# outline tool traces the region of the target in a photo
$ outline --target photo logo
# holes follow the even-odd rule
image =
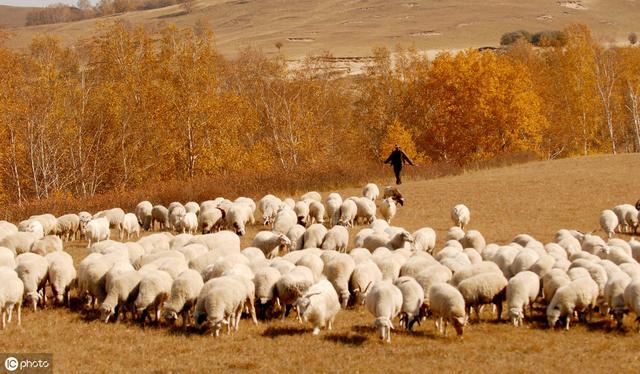
[[[17,370],[19,365],[19,360],[14,357],[7,357],[4,364],[5,365],[5,369],[10,372],[13,372]]]

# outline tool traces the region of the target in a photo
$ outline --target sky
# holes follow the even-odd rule
[[[57,3],[62,3],[71,5],[75,5],[77,2],[77,0],[0,0],[0,5],[22,6],[29,7],[42,7]],[[93,0],[92,3],[96,3]]]

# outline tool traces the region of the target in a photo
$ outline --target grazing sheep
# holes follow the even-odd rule
[[[75,240],[80,228],[80,218],[75,214],[67,214],[57,218],[57,223],[55,231],[55,234],[65,241]]]
[[[161,307],[171,294],[172,285],[174,280],[167,272],[159,270],[154,271],[150,270],[144,274],[140,282],[138,295],[134,302],[134,305],[138,313],[142,313],[141,318],[142,324],[153,309],[155,312],[155,321],[158,322],[161,312]]]
[[[140,237],[140,229],[141,229],[138,218],[135,214],[131,213],[126,213],[123,219],[122,230],[120,236],[120,240],[123,240],[126,234],[126,240],[129,241],[132,234],[136,234],[137,239],[141,238]]]
[[[30,302],[35,313],[39,301],[43,308],[46,304],[45,286],[48,280],[48,261],[43,257],[33,253],[25,253],[16,257],[16,272],[18,276],[24,284],[24,297],[26,302]]]
[[[240,318],[246,295],[243,291],[243,285],[240,280],[234,277],[223,277],[210,280],[204,284],[198,296],[194,315],[194,319],[197,327],[201,329],[210,329],[213,336],[218,337],[223,324],[227,326],[227,335],[231,332],[232,328],[236,326],[236,319]]]
[[[364,197],[353,196],[348,199],[353,200],[356,204],[357,211],[356,214],[355,222],[361,221],[370,224],[376,219],[376,206],[374,202]]]
[[[349,255],[353,258],[355,263],[357,264],[364,261],[371,260],[372,258],[372,253],[368,250],[365,248],[357,247],[352,249],[349,253]]]
[[[437,262],[434,258],[430,257],[422,256],[411,256],[402,266],[400,272],[400,276],[407,276],[414,277],[425,269],[432,265],[437,264]]]
[[[382,273],[377,265],[371,260],[368,260],[356,263],[349,282],[351,294],[353,295],[355,304],[363,304],[371,284],[374,284],[382,280]]]
[[[600,215],[600,220],[599,218],[600,225],[603,231],[607,234],[608,238],[610,238],[615,235],[615,231],[619,224],[618,218],[616,214],[611,210],[603,210]]]
[[[6,267],[0,267],[0,309],[2,313],[2,329],[6,329],[7,318],[8,316],[8,322],[11,322],[13,310],[17,305],[17,325],[21,326],[21,308],[25,289],[22,281],[14,270]]]
[[[623,297],[624,297],[625,306],[636,314],[635,324],[638,332],[640,333],[640,279],[634,279],[629,283],[625,289]]]
[[[472,264],[455,273],[451,278],[451,282],[450,283],[454,286],[458,286],[460,282],[464,280],[479,274],[492,272],[498,274],[502,274],[502,272],[498,266],[493,262],[488,261],[484,261],[477,264]]]
[[[293,209],[296,214],[297,218],[297,224],[299,224],[305,227],[306,227],[307,223],[308,223],[309,211],[309,206],[307,202],[305,201],[299,201],[297,202],[296,202]]]
[[[4,237],[0,242],[0,246],[7,248],[15,254],[20,254],[25,253],[30,251],[32,244],[42,237],[42,236],[36,233],[28,232],[17,232]]]
[[[322,200],[321,194],[315,191],[311,191],[304,194],[300,197],[300,200],[312,200],[316,201],[321,202]]]
[[[143,278],[143,274],[135,270],[131,270],[117,275],[108,282],[106,296],[100,307],[100,311],[101,319],[107,323],[112,316],[116,314],[116,321],[119,321],[126,316],[127,310],[131,312],[132,319],[135,314],[134,303],[139,293],[139,285]]]
[[[198,219],[197,215],[193,212],[187,212],[182,218],[180,224],[181,230],[182,228],[182,233],[195,234],[197,234],[196,233],[198,229]]]
[[[21,221],[18,225],[19,232],[24,232],[31,233],[35,235],[37,239],[41,238],[45,236],[45,230],[41,222],[36,220],[30,219],[29,220]]]
[[[279,208],[283,203],[280,199],[270,194],[265,196],[259,201],[257,206],[262,215],[262,219],[263,225],[271,225],[274,221]]]
[[[430,288],[435,284],[440,283],[446,283],[450,281],[452,277],[452,272],[445,266],[438,264],[434,264],[436,265],[431,265],[424,269],[418,274],[415,277],[416,281],[420,284],[423,289],[425,297],[424,300],[424,304],[428,309],[430,305],[429,292]]]
[[[448,323],[452,323],[458,336],[462,336],[464,327],[467,323],[468,317],[465,311],[465,301],[462,294],[454,287],[446,283],[436,283],[431,286],[429,290],[430,310],[433,316],[436,320],[436,328],[440,333],[446,337],[446,329]]]
[[[57,236],[53,235],[48,235],[43,238],[36,241],[31,245],[30,252],[32,252],[43,256],[49,253],[63,250],[63,243],[61,239]]]
[[[323,239],[321,247],[324,250],[335,250],[341,252],[346,252],[349,240],[349,235],[347,229],[343,226],[335,226],[329,229]]]
[[[309,219],[308,224],[316,223],[321,224],[325,223],[324,222],[325,208],[323,204],[319,201],[311,200],[309,203]]]
[[[219,231],[224,224],[224,212],[216,206],[211,208],[202,208],[198,217],[198,227],[201,231],[203,235],[216,231]]]
[[[339,217],[338,224],[347,227],[353,227],[358,212],[358,208],[355,201],[350,199],[346,199],[341,205],[339,211]]]
[[[286,235],[290,240],[292,244],[290,250],[293,251],[298,251],[303,249],[305,241],[304,242],[304,237],[306,230],[302,225],[297,224],[290,228]]]
[[[509,279],[506,292],[508,312],[508,315],[514,326],[522,325],[525,315],[526,307],[529,306],[529,315],[531,316],[533,311],[532,308],[533,303],[540,291],[540,280],[537,274],[529,271],[522,271],[510,279]]]
[[[460,241],[464,248],[473,248],[481,254],[486,246],[486,242],[484,237],[479,231],[475,230],[470,230],[466,232],[464,237]]]
[[[180,314],[182,316],[183,326],[186,328],[189,324],[190,315],[195,306],[199,294],[204,284],[202,277],[197,271],[190,269],[181,273],[173,282],[169,299],[163,305],[163,315],[166,320],[174,323]]]
[[[255,271],[254,279],[255,287],[255,295],[257,303],[257,312],[261,319],[266,319],[268,312],[275,306],[276,292],[276,284],[282,275],[275,267],[264,267]]]
[[[282,275],[276,283],[276,293],[277,297],[276,304],[284,308],[284,312],[282,315],[282,320],[288,315],[291,308],[294,304],[314,283],[313,274],[311,270],[304,266],[294,266],[294,268]]]
[[[428,253],[432,253],[436,243],[436,233],[432,228],[428,227],[424,227],[414,232],[412,235],[414,239],[413,246],[416,251],[423,251]]]
[[[113,229],[117,229],[120,236],[120,232],[122,229],[122,222],[124,218],[125,212],[120,208],[113,208],[108,210],[99,212],[93,215],[93,219],[102,218],[106,218],[109,224],[109,228]]]
[[[452,209],[451,214],[451,218],[455,226],[459,227],[463,230],[469,224],[470,218],[470,211],[468,207],[463,204],[458,204]]]
[[[613,208],[613,211],[616,215],[618,219],[619,225],[619,232],[624,233],[635,233],[637,229],[638,223],[638,211],[633,205],[629,204],[622,204]]]
[[[559,288],[555,293],[547,308],[547,318],[549,327],[553,329],[561,316],[567,316],[565,329],[569,331],[570,319],[574,311],[583,312],[587,312],[590,318],[598,296],[598,285],[589,277],[582,277],[572,281],[567,285]]]
[[[323,273],[335,288],[340,298],[342,308],[346,308],[350,297],[349,286],[349,282],[352,274],[355,268],[355,263],[350,255],[343,253],[337,253],[331,260],[327,261],[323,269]]]
[[[295,212],[287,207],[286,207],[279,210],[276,215],[273,226],[273,230],[281,233],[286,234],[291,228],[297,224],[297,216]]]
[[[259,231],[256,235],[251,243],[252,247],[260,248],[268,259],[286,254],[289,250],[292,244],[290,239],[285,235],[281,233],[266,231]]]
[[[328,230],[324,225],[320,224],[313,224],[307,228],[304,234],[304,243],[303,248],[320,248],[326,235]]]
[[[632,280],[625,272],[620,272],[609,277],[606,284],[604,293],[606,302],[608,306],[609,313],[613,316],[617,323],[617,327],[620,328],[624,317],[626,305],[625,306],[624,294],[625,290]]]
[[[108,240],[110,236],[109,222],[107,218],[102,217],[100,218],[92,219],[87,225],[85,229],[85,235],[88,241],[87,248],[89,248],[92,242],[99,242],[103,240]]]
[[[148,201],[143,201],[138,203],[135,209],[135,215],[138,221],[138,224],[146,231],[150,231],[152,224],[152,217],[153,205]]]
[[[464,232],[461,228],[457,226],[453,226],[447,231],[447,235],[446,240],[458,240],[458,241],[462,240],[463,237],[464,239]]]
[[[411,331],[415,322],[419,323],[424,314],[423,306],[424,298],[424,291],[421,285],[412,277],[402,276],[397,279],[394,284],[402,292],[402,305],[400,323],[409,331]]]
[[[151,229],[155,231],[156,223],[157,223],[158,230],[162,231],[168,229],[170,226],[169,216],[169,212],[167,208],[161,205],[157,205],[152,207],[152,216]]]
[[[305,253],[294,263],[298,266],[305,266],[309,268],[312,272],[314,276],[314,281],[319,282],[323,277],[324,262],[322,260],[318,255],[311,253]]]
[[[169,205],[169,219],[170,227],[173,231],[178,232],[183,232],[182,226],[182,222],[183,218],[186,214],[186,209],[181,205]],[[175,202],[171,204],[176,204]]]
[[[520,272],[529,270],[539,259],[540,257],[536,251],[526,248],[517,254],[510,266],[510,274],[515,275]]]
[[[480,320],[480,306],[484,304],[494,304],[497,309],[497,321],[501,320],[503,304],[502,304],[505,299],[508,282],[504,275],[492,272],[487,273],[483,273],[473,276],[462,281],[458,285],[458,289],[463,296],[467,310],[467,314],[470,316],[472,307],[475,309],[478,323]]]
[[[379,333],[380,339],[387,342],[391,342],[391,332],[394,328],[392,321],[401,311],[403,302],[402,293],[393,283],[385,281],[381,281],[374,284],[365,299],[365,305],[367,309],[375,318],[374,323],[374,327],[378,329]]]
[[[7,267],[11,269],[15,269],[16,264],[15,261],[15,256],[14,252],[9,249],[5,247],[0,247],[0,267]]]
[[[389,281],[393,282],[399,277],[400,271],[402,265],[391,255],[385,256],[375,256],[375,252],[374,254],[373,261],[379,268],[382,274],[383,281]]]
[[[543,292],[546,303],[550,303],[555,293],[559,288],[567,285],[571,282],[571,278],[564,271],[560,269],[552,269],[542,278]]]
[[[389,197],[382,200],[380,204],[380,211],[384,219],[390,224],[391,220],[395,215],[397,211],[396,204],[394,199]]]
[[[326,280],[322,280],[309,288],[305,294],[297,300],[294,304],[299,316],[306,322],[311,322],[313,326],[313,335],[318,335],[321,328],[327,327],[328,331],[332,329],[334,318],[340,310],[340,305],[337,294],[331,283]]]
[[[341,212],[340,211],[343,201],[342,197],[336,193],[332,193],[328,195],[326,202],[326,211],[329,218],[329,226],[333,226],[338,224]]]
[[[59,304],[70,306],[69,292],[73,284],[76,280],[77,274],[76,270],[73,264],[73,259],[68,253],[61,251],[57,252],[53,252],[45,256],[45,258],[48,262],[48,282],[49,282],[56,302]]]
[[[362,193],[362,196],[370,200],[375,201],[378,197],[381,194],[377,185],[373,183],[369,183],[364,186]]]
[[[35,221],[39,222],[42,226],[44,235],[56,235],[57,221],[56,217],[51,214],[43,214],[41,215],[36,215],[29,217],[28,221]]]

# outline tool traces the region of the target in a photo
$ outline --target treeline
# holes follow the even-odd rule
[[[562,47],[534,48],[524,40],[515,43],[504,53],[466,51],[454,55],[445,53],[428,62],[419,51],[375,49],[373,63],[358,77],[337,77],[328,56],[308,57],[300,67],[290,68],[282,56],[268,59],[263,53],[247,49],[231,60],[217,53],[210,30],[166,28],[157,36],[140,29],[116,23],[79,47],[65,48],[49,36],[35,38],[26,54],[0,48],[0,180],[0,202],[14,203],[51,197],[86,197],[107,192],[155,188],[171,180],[233,180],[237,175],[273,176],[284,185],[290,177],[322,175],[322,181],[345,178],[345,169],[364,169],[384,158],[397,142],[424,167],[443,162],[462,166],[521,151],[551,158],[606,152],[635,152],[640,150],[640,48],[605,48],[594,40],[586,27],[577,25],[564,30],[567,43]]]
[[[37,8],[29,12],[26,17],[26,26],[71,22],[122,13],[132,11],[153,9],[165,7],[178,4],[181,4],[186,12],[191,11],[193,0],[100,0],[94,7],[90,0],[78,0],[77,5],[73,6],[61,3],[51,5],[41,8]]]

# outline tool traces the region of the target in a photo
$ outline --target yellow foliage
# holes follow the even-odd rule
[[[424,154],[418,152],[411,133],[405,128],[399,120],[395,120],[388,126],[385,134],[380,143],[380,160],[384,161],[393,150],[396,144],[398,144],[409,158],[415,163],[422,163],[426,160]]]

